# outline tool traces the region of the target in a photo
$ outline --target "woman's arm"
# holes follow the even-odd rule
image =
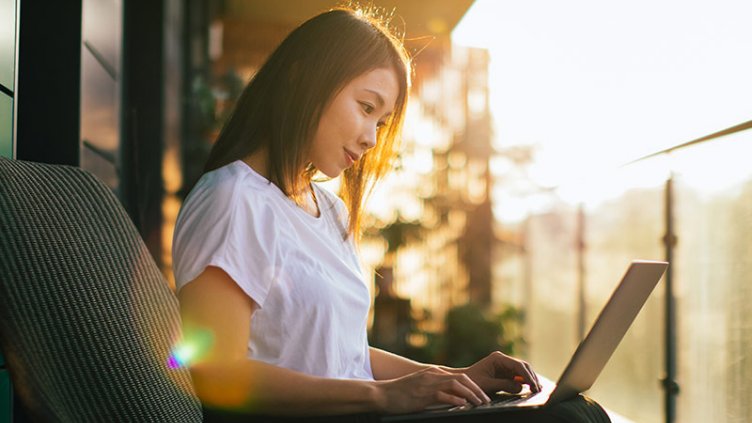
[[[205,406],[241,411],[283,415],[318,415],[366,412],[404,412],[417,411],[437,402],[461,405],[469,401],[479,404],[486,395],[466,376],[453,374],[431,367],[397,378],[381,381],[330,379],[311,376],[247,358],[247,346],[252,327],[252,315],[256,305],[223,270],[209,266],[200,276],[183,287],[179,293],[184,341],[188,345],[194,344],[198,354],[188,363],[197,394]]]
[[[418,362],[374,347],[369,347],[372,372],[376,380],[382,380],[393,379],[432,367],[440,367]],[[443,368],[445,371],[449,368]]]
[[[393,379],[429,368],[433,368],[448,373],[466,375],[486,392],[495,392],[501,390],[509,392],[519,392],[522,388],[522,384],[528,384],[533,392],[537,392],[541,388],[537,376],[528,363],[503,354],[499,352],[495,352],[469,367],[463,368],[456,368],[423,364],[371,346],[370,353],[372,372],[376,380]]]

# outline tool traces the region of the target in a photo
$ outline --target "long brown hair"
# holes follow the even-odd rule
[[[376,146],[370,150],[353,166],[341,175],[340,195],[349,209],[348,234],[358,236],[363,202],[375,184],[390,167],[397,150],[407,102],[411,72],[410,62],[401,40],[390,31],[382,18],[373,10],[356,10],[349,8],[336,8],[311,18],[290,33],[271,55],[245,88],[210,153],[204,172],[213,170],[266,148],[268,155],[268,178],[289,197],[296,201],[310,182],[316,170],[307,162],[309,148],[324,108],[347,83],[360,75],[377,68],[389,68],[395,71],[399,84],[399,92],[392,115],[378,133]]]

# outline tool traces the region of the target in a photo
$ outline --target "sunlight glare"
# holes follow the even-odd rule
[[[486,48],[490,51],[490,105],[494,120],[495,146],[534,145],[539,147],[531,173],[544,185],[557,185],[574,172],[592,177],[604,168],[615,168],[636,158],[749,120],[752,92],[752,29],[747,20],[752,14],[752,3],[740,0],[725,0],[717,2],[652,1],[644,0],[623,3],[601,2],[595,0],[511,2],[477,0],[452,33],[453,43]],[[714,169],[724,165],[704,163]]]

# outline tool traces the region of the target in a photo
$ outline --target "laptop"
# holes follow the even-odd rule
[[[556,383],[541,377],[542,390],[534,394],[527,389],[519,394],[497,393],[491,403],[479,406],[468,405],[460,406],[436,406],[417,413],[381,416],[381,422],[397,422],[430,419],[463,415],[496,413],[527,408],[540,408],[573,398],[591,387],[615,350],[668,266],[667,262],[658,261],[636,260],[631,262],[625,274],[588,333],[571,358],[569,363]]]

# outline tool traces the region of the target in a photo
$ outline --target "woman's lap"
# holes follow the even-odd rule
[[[541,409],[531,410],[512,411],[498,414],[460,415],[439,419],[432,419],[431,421],[462,422],[479,423],[609,423],[610,419],[602,407],[592,400],[582,395],[574,399]],[[310,417],[302,418],[276,417],[257,415],[243,415],[209,410],[205,410],[204,422],[239,423],[331,423],[376,423],[380,421],[380,416],[373,414]]]
[[[502,423],[609,423],[610,419],[603,408],[593,400],[583,396],[579,396],[571,400],[562,402],[555,405],[533,410],[524,410],[511,412],[498,415],[481,415],[476,418],[463,420],[468,422],[477,423],[493,422]]]

